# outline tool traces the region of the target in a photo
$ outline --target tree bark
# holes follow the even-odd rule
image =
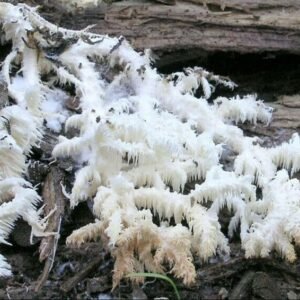
[[[130,0],[90,7],[83,9],[78,8],[72,13],[68,13],[60,8],[54,13],[48,10],[44,10],[44,15],[53,21],[57,21],[64,27],[81,29],[91,24],[96,24],[92,31],[102,34],[122,35],[130,41],[135,48],[140,49],[150,48],[157,51],[197,50],[212,51],[235,51],[241,53],[273,52],[300,53],[300,2],[296,0],[289,0],[285,1],[277,0],[189,0],[190,2],[177,1],[175,5],[170,6],[159,3],[140,0],[134,1]],[[47,0],[47,6],[58,7],[57,1]]]

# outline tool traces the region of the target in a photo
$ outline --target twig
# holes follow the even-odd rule
[[[125,39],[122,35],[118,40],[118,41],[111,49],[109,53],[110,54],[116,50],[120,47],[122,43]]]
[[[59,182],[61,182],[63,178],[63,174],[57,167],[53,167],[47,176],[45,180],[43,191],[43,198],[45,202],[45,213],[48,214],[54,211],[51,217],[49,218],[49,222],[46,230],[58,233],[54,236],[50,236],[43,238],[40,247],[40,261],[44,261],[46,258],[46,262],[42,273],[37,282],[35,289],[36,292],[41,291],[40,290],[46,281],[53,266],[54,261],[61,227],[62,217],[64,214],[65,200],[64,196],[59,187]],[[56,208],[55,212],[54,208]]]
[[[62,284],[60,290],[66,293],[67,293],[73,289],[76,285],[90,274],[96,267],[100,265],[100,264],[103,260],[104,256],[104,254],[102,255],[97,257],[84,268],[74,276],[71,278],[70,278]]]
[[[51,237],[53,241],[53,248],[50,256],[48,257],[46,262],[44,266],[43,272],[41,275],[35,288],[35,292],[39,292],[42,287],[46,281],[51,271],[53,266],[57,248],[57,246],[59,238],[59,234],[61,226],[61,220],[62,218],[60,216],[59,223],[59,229],[58,227],[57,235],[53,237]]]
[[[230,300],[241,299],[245,299],[250,296],[249,295],[249,294],[253,280],[256,274],[254,271],[248,271],[242,278],[239,282],[234,288],[231,292],[230,296],[229,297]]]

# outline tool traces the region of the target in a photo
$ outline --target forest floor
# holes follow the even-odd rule
[[[29,245],[29,227],[23,221],[19,220],[10,238],[13,246],[1,246],[0,250],[12,266],[14,277],[0,280],[0,299],[154,299],[175,299],[172,287],[161,280],[146,279],[143,286],[133,286],[124,280],[119,287],[112,291],[112,280],[113,258],[105,251],[100,242],[86,244],[80,249],[68,248],[65,244],[65,239],[73,230],[93,221],[93,217],[87,203],[82,203],[71,212],[66,199],[64,216],[61,224],[60,235],[52,269],[45,279],[44,285],[37,292],[37,287],[40,282],[45,263],[39,261],[39,241],[33,245]],[[197,281],[194,286],[187,288],[174,278],[182,299],[288,299],[293,300],[300,299],[300,262],[299,258],[294,264],[289,264],[273,254],[267,259],[245,259],[237,237],[230,242],[232,251],[230,257],[222,258],[213,258],[208,263],[195,262],[197,270]],[[164,63],[164,57],[157,61],[160,71],[165,73],[181,69],[182,67],[199,65],[216,74],[228,76],[240,86],[232,92],[219,88],[215,91],[217,95],[232,96],[239,94],[257,93],[259,98],[271,103],[279,100],[280,105],[284,102],[282,96],[300,94],[300,57],[295,56],[260,54],[262,55],[239,55],[232,53],[215,53],[189,61],[184,64],[170,65]],[[243,125],[246,134],[258,134],[264,139],[266,147],[289,139],[292,132],[300,131],[299,119],[300,113],[300,96],[292,99],[293,105],[283,105],[277,110],[288,109],[284,114],[290,121],[288,127],[286,119],[277,114],[274,119],[276,126],[264,127]],[[51,156],[51,150],[57,136],[50,132],[46,133],[41,149],[33,149],[31,160],[36,161],[44,165],[48,163]],[[61,170],[65,182],[72,182],[72,174],[67,172],[69,162],[58,162],[53,164],[42,174],[29,173],[29,180],[35,183],[41,183],[40,189],[42,189],[46,174],[51,170]],[[227,214],[224,210],[223,223],[225,229]],[[0,56],[4,55],[7,49],[3,47]]]

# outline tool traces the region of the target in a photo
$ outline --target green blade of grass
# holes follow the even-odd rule
[[[129,278],[142,277],[156,278],[161,279],[166,281],[173,287],[175,295],[176,295],[177,299],[177,300],[181,300],[180,295],[176,286],[174,282],[168,277],[164,275],[156,273],[144,273],[140,272],[142,273],[131,273],[126,276],[127,277]]]

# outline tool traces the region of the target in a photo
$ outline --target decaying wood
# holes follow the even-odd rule
[[[255,277],[254,277],[252,285],[253,295],[260,299],[271,299],[269,300],[276,299],[282,299],[284,295],[281,295],[280,290],[276,285],[276,281],[269,276],[269,275],[264,272],[257,272]]]
[[[257,135],[262,138],[266,146],[272,146],[280,144],[283,142],[287,141],[291,138],[292,134],[296,132],[300,133],[300,95],[296,95],[292,96],[283,96],[279,97],[278,101],[273,103],[268,103],[269,106],[273,107],[274,111],[273,110],[272,122],[267,126],[259,124],[255,126],[251,124],[245,124],[241,125],[242,129],[246,132],[252,135]]]
[[[88,279],[87,282],[87,290],[88,294],[99,293],[107,291],[111,289],[111,283],[108,276],[99,276],[101,277],[96,277]]]
[[[6,85],[4,83],[0,82],[0,109],[1,109],[7,105],[8,101],[8,93]]]
[[[91,262],[84,268],[74,276],[70,278],[65,282],[61,285],[61,291],[65,292],[66,293],[71,291],[75,286],[89,275],[95,268],[99,267],[100,263],[102,262],[104,258],[104,254],[101,254],[101,255],[94,257],[92,262]]]
[[[211,5],[220,6],[223,10],[227,8],[230,8],[241,7],[245,9],[261,9],[282,8],[295,7],[299,7],[299,1],[297,0],[281,1],[283,0],[192,0],[196,3],[201,3],[206,6]]]
[[[244,274],[242,278],[234,288],[229,296],[229,300],[248,299],[253,295],[261,299],[275,299],[284,298],[284,293],[281,293],[281,290],[277,287],[275,279],[271,277],[265,272],[259,272],[249,271]]]
[[[44,209],[45,215],[51,213],[51,211],[55,210],[52,216],[50,216],[46,230],[49,232],[57,232],[61,219],[64,215],[65,205],[66,205],[65,198],[62,192],[61,187],[61,182],[63,179],[63,174],[57,167],[53,167],[47,176],[44,185],[43,189],[42,196],[44,200],[45,207]],[[53,243],[55,239],[55,236],[44,237],[41,243],[40,250],[40,261],[44,261],[51,254],[53,247]]]
[[[238,284],[234,288],[229,296],[229,300],[236,300],[249,298],[250,291],[251,289],[251,285],[255,276],[255,272],[253,271],[249,271],[244,275]]]
[[[52,156],[52,152],[54,147],[57,143],[58,139],[58,135],[53,133],[49,130],[45,130],[44,134],[43,139],[40,145],[40,150],[42,153],[43,159],[49,160],[49,159],[53,160]]]
[[[225,279],[234,275],[241,271],[245,268],[244,266],[246,262],[246,260],[244,257],[240,256],[241,257],[234,258],[229,260],[229,261],[222,263],[218,263],[218,264],[201,268],[197,274],[199,279],[202,284],[204,283],[213,282],[221,279]]]
[[[18,287],[9,287],[9,286],[4,290],[0,290],[0,299],[4,299],[11,300],[11,299],[18,300],[18,299],[22,300],[27,299],[50,299],[49,295],[50,295],[52,299],[59,299],[61,298],[59,294],[58,289],[54,290],[52,286],[44,286],[44,287],[42,295],[37,296],[35,289],[34,284],[30,285],[26,285]]]
[[[103,4],[98,6],[76,11],[72,14],[64,13],[62,9],[54,14],[49,14],[44,8],[44,15],[53,21],[58,22],[64,27],[81,29],[91,24],[95,24],[92,30],[97,33],[124,36],[138,49],[150,48],[157,51],[175,51],[183,49],[188,50],[223,51],[236,51],[242,53],[249,53],[267,51],[284,51],[290,53],[300,53],[300,2],[294,0],[284,1],[270,0],[266,1],[258,0],[248,1],[200,0],[190,0],[197,3],[185,2],[178,0],[176,5],[168,6],[151,1],[127,1],[115,2],[109,5]],[[58,5],[50,0],[47,5],[54,8]]]
[[[247,270],[253,269],[257,269],[258,267],[262,267],[279,272],[285,273],[294,277],[295,279],[300,280],[300,274],[298,270],[297,265],[293,265],[270,258],[260,259],[246,259],[243,255],[237,256],[239,257],[232,258],[228,261],[222,263],[218,263],[214,265],[210,265],[205,267],[202,267],[197,274],[200,285],[211,283],[229,278],[238,275]]]
[[[300,95],[296,95],[292,96],[282,96],[280,97],[278,102],[276,103],[271,104],[271,105],[275,110],[274,114],[273,115],[273,120],[271,126],[271,127],[284,128],[288,128],[299,129],[300,127]]]
[[[61,189],[61,184],[60,184],[63,179],[63,174],[61,170],[57,167],[53,167],[47,176],[44,185],[42,195],[44,200],[45,208],[44,210],[46,215],[47,215],[54,211],[54,213],[50,216],[46,230],[49,232],[56,232],[56,234],[51,236],[44,237],[41,242],[40,247],[40,261],[46,260],[45,266],[36,286],[35,290],[39,291],[40,289],[46,281],[51,270],[53,265],[57,247],[57,243],[59,238],[59,233],[62,219],[64,215],[65,207],[66,204],[64,196]]]
[[[175,6],[169,7],[158,4],[145,2],[135,3],[131,2],[115,3],[109,6],[105,5],[95,10],[89,9],[85,14],[81,11],[77,16],[65,15],[60,24],[70,27],[82,28],[89,24],[96,24],[94,30],[101,33],[122,34],[131,40],[136,47],[141,48],[148,47],[158,50],[176,50],[188,47],[193,48],[194,53],[199,49],[211,51],[218,50],[226,51],[231,50],[242,52],[277,51],[282,50],[294,53],[300,53],[300,34],[299,1],[282,1],[277,0],[259,1],[242,0],[215,1],[205,0],[209,7],[187,3],[178,2]],[[289,275],[300,281],[299,265],[290,265],[272,259],[264,260],[247,260],[241,256],[231,259],[227,262],[201,268],[198,275],[197,287],[211,284],[236,277],[250,269],[255,270],[262,268]],[[257,134],[279,143],[289,138],[291,133],[300,129],[300,96],[281,97],[277,103],[271,104],[275,109],[272,123],[267,127],[259,125],[242,125],[249,133]],[[52,168],[45,182],[43,198],[47,205],[45,210],[46,214],[57,205],[57,210],[49,221],[48,231],[58,231],[59,223],[59,216],[63,216],[64,206],[56,203],[64,203],[59,183],[62,175],[58,168]],[[26,298],[31,299],[36,296],[35,290],[43,284],[47,278],[55,255],[55,241],[53,237],[44,239],[43,244],[48,243],[41,254],[43,258],[49,256],[44,268],[44,272],[38,282],[26,287],[9,288],[4,292],[0,290],[0,298],[22,299]],[[65,281],[60,290],[52,287],[51,296],[61,296],[60,292],[69,292],[103,262],[103,256],[95,256],[95,259],[73,277]],[[237,291],[249,286],[256,291],[255,295],[262,297],[267,297],[263,290],[270,291],[269,285],[259,286],[260,280],[253,282],[252,274],[250,279],[242,278],[230,295],[234,299]],[[98,293],[106,290],[109,285],[105,282],[108,278],[96,277],[93,281],[88,281],[88,288],[90,293]],[[48,133],[42,145],[43,156],[50,157],[57,136]],[[96,284],[106,283],[101,289],[96,289]],[[86,250],[81,249],[80,256],[86,255]],[[243,11],[236,6],[242,2]],[[49,288],[46,283],[43,289],[44,293]],[[63,162],[59,162],[61,169]],[[286,17],[290,14],[291,20]]]

